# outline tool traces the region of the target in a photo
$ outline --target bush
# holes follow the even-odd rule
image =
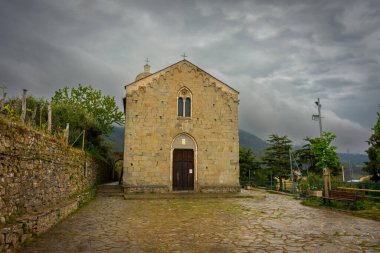
[[[311,172],[308,174],[307,181],[309,185],[310,189],[311,190],[322,190],[323,188],[323,180],[322,176]]]
[[[307,179],[303,178],[299,181],[298,185],[300,193],[305,194],[307,194],[309,189],[309,184]]]

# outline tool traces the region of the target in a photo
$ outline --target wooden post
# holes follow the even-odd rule
[[[85,130],[83,130],[83,133],[82,138],[83,136],[82,141],[82,150],[84,150],[85,138]]]
[[[7,93],[6,91],[5,93],[6,87],[5,85],[2,86],[0,86],[0,89],[2,89],[2,98],[0,100],[0,112],[2,112],[5,100]]]
[[[37,110],[37,106],[35,106],[33,112],[32,111],[31,124],[30,125],[34,127],[35,125],[35,118]]]
[[[323,171],[323,183],[324,181],[323,188],[323,196],[327,198],[329,197],[329,189],[331,189],[329,178],[329,172],[328,168],[324,168]]]
[[[39,112],[39,127],[41,130],[42,126],[42,111],[43,107],[44,106],[40,105]]]
[[[64,139],[66,144],[70,143],[69,142],[69,123],[67,123],[66,128],[64,131]]]
[[[48,130],[49,134],[51,132],[52,122],[52,114],[51,103],[49,103],[48,106]]]
[[[22,109],[21,120],[22,124],[25,124],[26,110],[26,97],[27,89],[23,89],[22,100]]]
[[[327,169],[328,171],[328,181],[329,191],[333,190],[332,189],[331,178],[331,174],[329,169]]]

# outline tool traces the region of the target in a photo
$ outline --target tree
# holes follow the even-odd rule
[[[240,176],[240,180],[247,181],[249,180],[249,171],[253,171],[258,169],[259,165],[257,161],[256,162],[256,157],[251,149],[249,148],[240,147],[239,152],[239,158]]]
[[[378,182],[380,179],[380,113],[376,113],[378,117],[377,122],[373,128],[374,132],[371,136],[368,141],[368,143],[370,146],[366,152],[367,152],[369,160],[368,162],[365,162],[365,166],[363,169],[368,172],[371,176],[371,180]]]
[[[265,150],[263,158],[263,163],[266,167],[272,171],[273,176],[278,177],[280,181],[280,191],[284,190],[283,189],[283,185],[282,181],[290,175],[289,155],[289,151],[292,147],[292,141],[286,136],[279,136],[276,134],[272,134],[267,141],[269,145]]]
[[[298,160],[296,162],[301,165],[306,165],[307,167],[308,172],[317,172],[317,170],[315,164],[315,159],[314,155],[311,150],[311,144],[313,141],[313,139],[308,137],[307,137],[303,140],[309,142],[304,145],[303,145],[301,149],[295,151],[296,160]]]
[[[96,90],[90,85],[86,87],[79,84],[77,88],[71,88],[71,90],[66,86],[65,88],[57,90],[52,98],[52,103],[56,105],[63,104],[68,104],[77,106],[79,108],[84,108],[97,122],[101,130],[103,135],[108,135],[113,130],[112,124],[124,125],[124,121],[123,112],[119,111],[115,101],[114,97],[102,95],[101,90]]]
[[[86,87],[79,84],[77,88],[72,88],[66,87],[55,92],[52,98],[53,116],[53,130],[58,133],[65,129],[67,123],[69,123],[69,144],[80,147],[82,143],[79,139],[83,130],[85,130],[85,149],[99,158],[106,160],[109,154],[111,147],[105,141],[104,136],[110,134],[113,128],[112,124],[117,124],[122,125],[124,122],[123,113],[118,110],[114,97],[106,96],[102,95],[101,91],[93,89],[91,85]]]
[[[335,140],[336,136],[330,132],[323,132],[322,136],[310,139],[309,137],[311,152],[315,161],[315,166],[318,173],[322,173],[324,168],[328,168],[332,170],[333,174],[338,174],[340,164],[338,155],[336,151],[336,147],[330,144]]]
[[[58,133],[62,133],[62,130],[65,129],[67,123],[69,123],[69,144],[77,147],[81,147],[82,143],[80,137],[83,130],[85,130],[85,150],[94,150],[98,151],[103,149],[102,147],[104,143],[102,136],[102,131],[97,121],[93,118],[91,114],[87,112],[84,108],[74,104],[55,104],[54,106],[52,120],[53,118],[53,132]]]

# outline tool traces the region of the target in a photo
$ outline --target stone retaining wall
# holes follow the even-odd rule
[[[31,236],[41,234],[77,208],[79,204],[89,198],[88,192],[96,184],[107,178],[108,172],[106,166],[88,156],[82,151],[68,146],[50,135],[45,135],[0,118],[0,251],[11,252]]]

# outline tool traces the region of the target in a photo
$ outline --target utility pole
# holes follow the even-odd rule
[[[312,115],[312,120],[319,121],[319,124],[320,136],[322,136],[322,124],[321,107],[322,106],[318,97],[317,101],[315,101],[316,106],[317,104],[318,109],[318,113],[317,115],[315,114]]]
[[[323,196],[328,198],[329,196],[329,190],[331,190],[330,173],[329,169],[327,168],[323,168]],[[313,114],[312,116],[312,120],[318,120],[319,122],[320,137],[322,138],[323,131],[322,130],[322,121],[321,108],[322,106],[320,102],[320,101],[319,97],[315,103],[318,108],[318,113],[317,115]]]

